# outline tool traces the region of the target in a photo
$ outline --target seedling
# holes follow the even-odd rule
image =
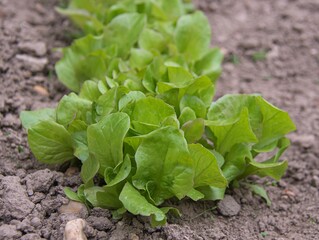
[[[24,152],[24,147],[20,145],[18,145],[18,152],[20,153]]]
[[[267,52],[263,50],[257,52],[255,52],[252,56],[253,61],[257,62],[258,61],[263,61],[267,59]]]
[[[232,54],[231,57],[231,62],[235,65],[236,65],[240,64],[240,60],[239,56],[238,56],[234,54]]]

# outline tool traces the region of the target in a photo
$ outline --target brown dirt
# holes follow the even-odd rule
[[[0,0],[0,124],[0,239],[62,239],[63,230],[66,222],[75,217],[85,218],[88,223],[86,233],[89,239],[181,239],[319,239],[319,99],[319,0],[263,0],[255,1],[247,0],[239,1],[225,0],[197,1],[199,8],[206,12],[211,22],[214,35],[213,44],[222,47],[226,54],[223,74],[218,84],[217,97],[227,93],[261,93],[266,99],[289,112],[296,123],[298,130],[290,136],[292,140],[292,146],[285,155],[289,162],[289,168],[284,178],[278,184],[266,179],[267,189],[273,202],[270,208],[261,200],[245,190],[235,190],[230,192],[241,207],[240,213],[236,216],[228,218],[221,216],[215,209],[213,203],[205,202],[194,203],[186,200],[176,206],[184,213],[181,219],[170,219],[169,224],[162,228],[152,229],[144,218],[127,215],[120,221],[111,220],[108,210],[94,209],[88,213],[84,208],[77,216],[58,212],[60,206],[68,202],[62,191],[64,186],[76,187],[80,180],[77,174],[65,173],[60,168],[38,164],[31,155],[27,146],[26,135],[21,126],[18,115],[21,110],[38,108],[46,106],[55,106],[59,98],[65,93],[65,89],[58,83],[52,70],[53,64],[60,55],[51,49],[67,45],[69,32],[68,22],[54,13],[53,7],[58,1],[27,0]],[[28,48],[28,42],[38,42],[36,51]],[[44,44],[49,51],[43,51]]]

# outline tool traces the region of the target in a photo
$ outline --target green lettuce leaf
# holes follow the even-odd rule
[[[197,201],[204,198],[205,196],[204,194],[197,190],[193,188],[193,189],[190,190],[190,192],[188,192],[187,197],[188,197],[194,201]]]
[[[66,196],[70,199],[74,201],[81,202],[82,202],[77,193],[72,190],[71,188],[67,187],[66,187],[63,189]]]
[[[226,188],[218,188],[210,186],[202,186],[197,188],[197,191],[201,192],[204,196],[205,197],[201,199],[204,200],[213,200],[211,201],[222,200],[224,198],[225,194]]]
[[[209,48],[211,39],[211,32],[210,25],[206,16],[201,12],[195,12],[195,13],[183,16],[179,18],[176,28],[174,36],[177,47],[179,52],[185,56],[186,60],[190,62],[190,61],[195,62],[203,57],[207,52]]]
[[[241,113],[238,117],[235,122],[229,120],[229,123],[225,120],[221,119],[221,122],[219,119],[214,122],[212,121],[207,121],[206,124],[210,129],[213,133],[216,139],[214,142],[217,151],[223,155],[231,150],[234,145],[241,143],[255,143],[258,141],[254,133],[251,128],[249,120],[248,109],[244,108]]]
[[[119,197],[120,200],[123,204],[126,209],[133,214],[138,215],[138,214],[144,216],[150,216],[154,215],[154,218],[155,222],[161,222],[165,219],[166,219],[165,213],[155,206],[147,201],[146,198],[141,195],[139,191],[132,186],[129,182],[127,182],[124,187]]]
[[[209,50],[209,52],[204,55],[203,58],[196,62],[194,66],[194,72],[199,75],[204,75],[208,76],[214,83],[217,80],[220,75],[222,71],[221,65],[223,60],[223,55],[220,49],[218,48],[214,48]]]
[[[153,6],[152,11],[152,15],[159,19],[166,21],[173,21],[175,20],[184,14],[184,9],[183,2],[180,0],[169,0],[171,1],[163,0],[159,0],[155,1],[152,1]]]
[[[64,56],[55,66],[56,71],[59,79],[62,83],[70,89],[76,92],[79,92],[82,84],[85,80],[99,79],[102,80],[105,76],[107,71],[105,61],[107,57],[105,52],[101,50],[103,47],[103,36],[95,37],[91,35],[86,36],[74,41],[70,47],[64,49]]]
[[[130,123],[129,116],[124,113],[113,113],[101,119],[98,123],[90,125],[87,130],[88,146],[90,153],[100,164],[99,173],[103,175],[106,168],[114,168],[118,165],[123,162],[123,141],[125,136],[129,129]]]
[[[93,206],[110,209],[119,209],[123,207],[123,205],[119,198],[121,192],[124,185],[118,184],[113,186],[108,187],[108,186],[101,187],[97,190],[95,194],[93,192],[92,197],[92,199],[97,203]]]
[[[138,40],[141,33],[144,27],[146,18],[143,14],[133,13],[126,13],[117,16],[107,25],[104,31],[104,43],[106,46],[117,45],[118,52],[118,56],[122,57],[128,55],[129,51]],[[123,37],[123,33],[125,33],[125,37]]]
[[[79,95],[79,97],[86,99],[93,102],[93,101],[97,101],[98,98],[102,95],[101,91],[100,91],[98,86],[98,82],[89,80],[88,80],[84,82],[81,88]]]
[[[35,156],[37,160],[44,163],[51,164],[58,164],[70,160],[74,158],[73,153],[72,141],[70,133],[61,125],[51,120],[42,121],[28,129],[28,142],[32,152]]]
[[[139,44],[140,48],[153,52],[151,51],[155,51],[162,52],[166,47],[166,41],[163,35],[159,32],[152,29],[146,28],[142,31],[142,32],[138,41],[138,46]]]
[[[146,98],[142,98],[137,100],[134,105],[129,108],[123,109],[123,111],[128,113],[131,119],[132,127],[135,131],[141,134],[146,134],[156,129],[157,129],[165,124],[165,120],[170,117],[176,118],[175,110],[171,106],[167,104],[162,100],[151,97]]]
[[[200,77],[195,79],[192,84],[191,84],[184,89],[180,92],[180,96],[183,95],[188,95],[195,96],[202,100],[202,101],[208,109],[209,105],[210,106],[214,96],[215,92],[215,87],[211,80],[206,76],[202,76]]]
[[[97,19],[88,12],[83,9],[68,9],[56,8],[59,13],[66,16],[70,17],[71,20],[86,33],[92,33],[94,34],[101,33],[103,29],[103,24]]]
[[[244,178],[250,175],[257,175],[261,177],[270,177],[278,181],[280,180],[280,179],[284,174],[285,173],[288,166],[288,162],[287,161],[277,162],[276,163],[262,162],[251,161],[245,170],[245,172],[240,177],[240,178]]]
[[[144,49],[140,49],[135,48],[131,49],[130,60],[130,64],[132,68],[137,68],[135,69],[141,70],[149,65],[153,58],[153,54],[150,52]]]
[[[208,112],[207,117],[208,119],[220,125],[236,124],[241,117],[243,109],[247,109],[249,124],[251,129],[257,138],[258,140],[253,147],[254,151],[262,152],[263,150],[268,151],[270,145],[275,148],[275,143],[286,134],[295,130],[296,128],[288,114],[288,113],[275,107],[269,103],[260,96],[256,95],[238,95],[227,95],[221,98],[216,102],[212,104]]]
[[[228,184],[220,169],[219,169],[217,161],[214,155],[206,148],[199,144],[189,144],[189,150],[194,163],[194,168],[195,172],[194,179],[194,187],[196,188],[202,186],[210,186],[220,188],[225,188]]]
[[[110,187],[115,185],[121,182],[127,178],[131,172],[131,161],[129,155],[126,155],[123,162],[120,166],[117,167],[118,169],[107,168],[105,171],[104,176],[104,178],[107,184],[107,187]]]
[[[205,104],[201,99],[196,96],[188,95],[184,95],[181,100],[179,104],[180,111],[183,111],[184,108],[188,107],[192,109],[195,113],[198,118],[202,118],[204,119],[206,115],[206,108]]]
[[[195,120],[196,118],[196,113],[189,107],[184,107],[183,110],[182,110],[178,120],[179,120],[181,126],[182,126],[189,121]]]
[[[71,135],[73,144],[74,152],[74,156],[76,157],[83,162],[87,160],[89,156],[89,153],[87,139],[87,126],[83,121],[77,120],[75,122],[74,120],[70,126],[69,125],[68,132],[72,134]]]
[[[254,184],[244,184],[247,185],[252,192],[261,197],[265,200],[268,206],[271,206],[271,202],[272,203],[265,189],[261,186]]]
[[[178,129],[171,127],[165,127],[154,131],[144,137],[136,152],[135,156],[137,167],[136,173],[133,177],[133,184],[137,189],[148,191],[156,206],[165,200],[175,196],[180,199],[186,196],[193,186],[193,163],[189,153],[186,141]]]
[[[184,136],[188,143],[195,143],[201,139],[204,133],[205,127],[204,120],[199,118],[192,121],[189,121],[184,124],[181,129],[184,131]]]
[[[82,180],[85,184],[92,180],[97,173],[100,167],[100,163],[99,162],[94,156],[95,155],[91,155],[83,164],[81,168],[81,178]]]
[[[43,108],[43,109],[32,111],[22,111],[20,114],[20,119],[22,123],[22,126],[26,129],[28,129],[36,125],[42,121],[52,120],[55,121],[56,119],[56,113],[55,109],[51,108]]]
[[[121,110],[125,108],[127,106],[134,103],[138,100],[146,97],[145,94],[139,91],[130,91],[130,92],[124,95],[119,101],[118,105],[119,110]]]
[[[253,158],[251,152],[251,148],[247,145],[246,145],[242,143],[241,144],[237,144],[232,147],[231,151],[227,154],[225,158],[225,162],[222,167],[223,174],[226,178],[229,183],[234,180],[245,172],[247,165],[248,162],[252,161]]]
[[[118,108],[119,100],[120,99],[128,93],[128,89],[124,87],[113,87],[105,92],[104,94],[99,97],[96,103],[96,112],[99,117],[102,117],[106,116],[111,113],[117,112]]]
[[[80,120],[89,124],[90,123],[92,122],[91,115],[90,116],[92,109],[92,102],[86,99],[80,97],[74,93],[70,93],[70,94],[63,97],[60,101],[56,110],[56,115],[57,123],[58,123],[66,127],[71,124],[74,120]]]

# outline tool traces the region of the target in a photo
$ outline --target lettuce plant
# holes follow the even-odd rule
[[[65,9],[57,8],[57,11],[64,15],[68,16],[85,34],[99,34],[103,33],[104,26],[110,23],[116,16],[126,13],[144,13],[152,22],[157,21],[167,22],[168,21],[175,21],[184,14],[195,11],[190,1],[172,0],[169,1],[165,0],[92,0],[70,0],[68,7]]]
[[[215,200],[223,198],[225,190],[233,181],[237,181],[251,175],[266,176],[279,180],[287,168],[287,161],[278,161],[282,153],[290,145],[285,135],[296,128],[287,113],[273,106],[257,95],[227,95],[206,107],[203,100],[211,98],[196,90],[192,81],[187,86],[174,92],[178,105],[169,104],[160,98],[161,94],[149,95],[139,91],[131,91],[123,86],[112,88],[103,93],[98,90],[79,96],[72,93],[62,99],[56,109],[48,109],[20,113],[23,124],[28,130],[28,139],[31,150],[39,161],[47,163],[60,163],[76,158],[82,161],[81,177],[83,181],[76,194],[67,189],[66,193],[72,199],[84,202],[91,206],[105,207],[121,213],[127,210],[134,214],[152,216],[153,225],[165,223],[165,213],[172,208],[165,207],[165,200],[175,197],[181,199],[187,196],[194,200],[204,199]],[[279,150],[266,161],[259,162],[254,159],[257,155],[278,149]],[[86,88],[85,83],[79,93],[83,93]],[[192,89],[191,93],[184,89]]]
[[[152,226],[165,225],[167,212],[179,213],[177,209],[167,206],[165,201],[172,198],[182,199],[188,197],[194,200],[222,200],[226,189],[231,185],[252,175],[280,180],[287,167],[287,161],[281,161],[280,157],[291,142],[284,136],[294,130],[295,126],[287,113],[275,107],[258,95],[226,95],[214,102],[215,81],[220,73],[221,54],[218,49],[209,49],[210,36],[208,21],[201,12],[189,13],[182,1],[97,1],[85,1],[73,0],[65,12],[89,35],[74,42],[71,47],[64,49],[65,56],[56,66],[60,80],[74,92],[62,98],[56,108],[21,112],[22,125],[28,130],[28,142],[33,153],[39,161],[49,164],[63,163],[72,160],[78,160],[82,163],[81,172],[82,184],[75,193],[70,188],[64,189],[68,197],[88,205],[112,209],[115,217],[127,212],[151,217]],[[261,188],[252,185],[252,190],[270,201]],[[273,153],[266,161],[257,161],[258,154]]]
[[[211,32],[209,22],[203,13],[198,11],[183,15],[187,12],[184,5],[180,0],[168,1],[140,1],[125,0],[119,1],[115,4],[111,1],[86,1],[72,0],[68,9],[59,11],[67,14],[84,30],[87,25],[96,30],[99,29],[88,19],[77,21],[78,14],[89,16],[97,21],[101,18],[109,20],[100,21],[101,29],[95,35],[93,30],[87,35],[77,40],[69,47],[63,49],[64,57],[56,64],[56,71],[61,82],[73,91],[78,92],[83,82],[89,79],[103,80],[106,76],[111,81],[121,82],[126,80],[125,84],[131,90],[138,90],[149,89],[142,81],[150,71],[150,63],[162,62],[167,65],[180,66],[192,71],[199,75],[205,74],[215,81],[220,74],[221,70],[220,66],[223,56],[218,48],[210,49]],[[104,17],[98,17],[103,10]],[[100,6],[103,2],[106,7]]]

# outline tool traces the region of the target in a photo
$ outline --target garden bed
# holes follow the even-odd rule
[[[0,144],[0,239],[62,239],[64,228],[67,221],[79,217],[85,219],[88,224],[85,230],[88,239],[263,239],[315,239],[319,230],[319,152],[317,143],[319,136],[319,32],[317,25],[319,18],[319,4],[316,0],[276,1],[199,1],[198,5],[209,17],[213,32],[213,44],[222,48],[226,55],[222,75],[217,84],[217,98],[227,93],[261,93],[266,99],[290,113],[299,129],[291,135],[292,146],[283,157],[289,160],[289,167],[286,175],[279,183],[264,181],[273,204],[269,208],[262,200],[243,189],[229,192],[241,206],[239,214],[232,217],[223,217],[211,202],[193,202],[185,200],[175,207],[180,209],[183,215],[180,219],[171,218],[165,227],[153,229],[144,218],[127,215],[121,220],[112,220],[109,211],[96,208],[89,212],[80,205],[61,207],[69,202],[62,191],[65,186],[75,187],[81,183],[78,169],[61,166],[48,166],[37,163],[28,148],[25,130],[22,129],[19,118],[19,111],[56,106],[57,102],[67,91],[57,80],[53,71],[53,63],[61,57],[53,49],[67,45],[71,35],[75,33],[67,21],[53,11],[56,1],[42,1],[0,0],[0,117],[1,121]]]

